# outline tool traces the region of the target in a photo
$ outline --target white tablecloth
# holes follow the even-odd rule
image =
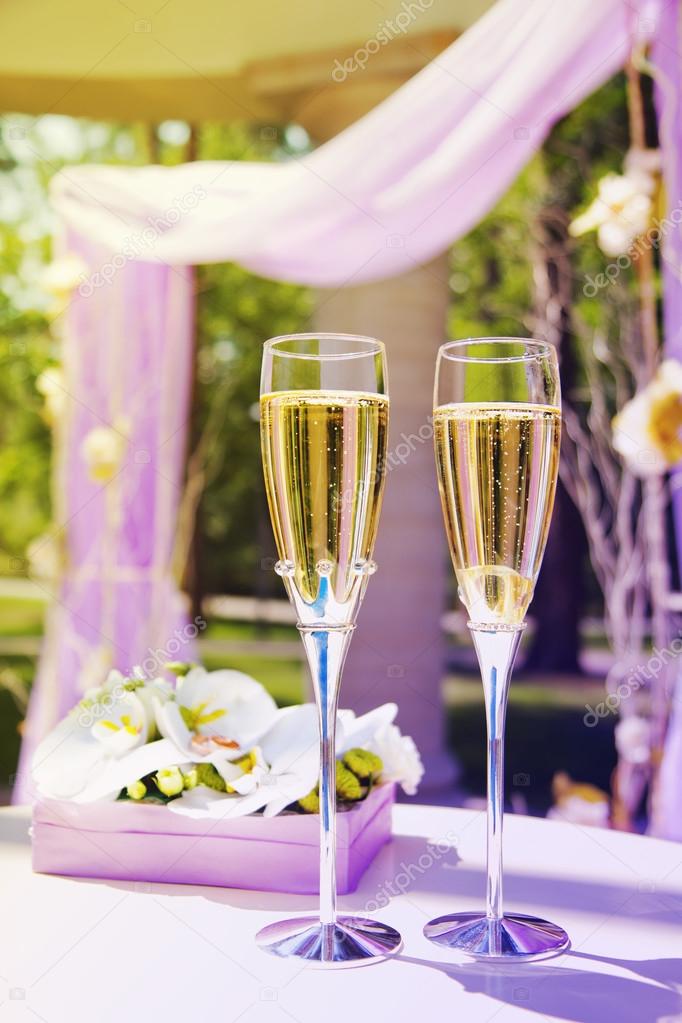
[[[370,1023],[396,1020],[429,1023],[437,1018],[458,1023],[567,1020],[583,1023],[666,1023],[682,1020],[682,846],[656,840],[510,815],[505,821],[506,901],[508,908],[544,916],[564,925],[572,937],[573,949],[558,959],[510,968],[457,960],[422,937],[422,926],[431,917],[451,910],[481,908],[484,889],[484,816],[477,812],[400,805],[395,811],[395,840],[377,859],[356,893],[341,899],[343,909],[361,912],[382,904],[375,914],[402,931],[405,948],[398,958],[364,968],[327,972],[271,958],[254,947],[255,931],[279,915],[314,911],[315,898],[208,888],[76,880],[31,874],[27,810],[0,811],[0,1022],[43,1020],[49,1023],[158,1023],[175,1020],[184,1023]],[[428,842],[449,839],[450,850]]]

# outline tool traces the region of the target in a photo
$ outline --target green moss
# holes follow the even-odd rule
[[[378,776],[381,772],[383,765],[380,757],[369,751],[357,748],[348,751],[343,758],[343,764],[359,778],[365,780]]]
[[[341,761],[337,761],[336,768],[336,793],[338,798],[347,801],[356,801],[362,798],[366,793],[366,789],[356,775],[347,767]]]
[[[306,796],[298,800],[298,806],[304,811],[308,813],[315,814],[319,813],[319,796],[317,787]]]

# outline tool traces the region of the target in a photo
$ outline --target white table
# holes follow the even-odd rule
[[[403,932],[404,950],[397,959],[358,969],[329,972],[271,958],[253,946],[255,931],[281,914],[314,911],[315,898],[207,888],[77,880],[31,874],[27,810],[0,811],[0,1023],[43,1020],[47,1023],[160,1023],[168,1021],[187,1023],[360,1023],[445,1020],[460,1023],[567,1020],[583,1023],[667,1023],[682,1020],[682,845],[530,818],[506,817],[506,901],[510,908],[547,917],[564,925],[572,937],[573,950],[558,959],[510,968],[460,961],[423,939],[422,927],[429,918],[452,909],[480,908],[483,895],[484,817],[479,812],[401,805],[395,809],[395,841],[385,849],[364,878],[359,891],[341,900],[343,908],[362,912],[368,904],[385,903],[376,914]],[[439,853],[427,839],[451,839],[452,849]]]

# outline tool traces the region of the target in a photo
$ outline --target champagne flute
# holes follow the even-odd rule
[[[487,725],[487,894],[485,913],[460,912],[440,917],[427,924],[423,933],[435,943],[487,960],[521,961],[543,958],[566,950],[570,941],[564,929],[541,919],[519,914],[502,914],[502,852],[504,727],[510,677],[547,540],[558,472],[561,419],[559,376],[555,350],[545,342],[522,339],[482,338],[447,343],[439,349],[434,390],[434,436],[439,485],[447,536],[461,599],[470,615],[469,626],[480,666],[485,697]]]
[[[402,937],[391,927],[363,917],[337,916],[335,866],[335,736],[340,678],[355,620],[370,576],[377,568],[372,558],[383,492],[389,407],[384,345],[375,339],[338,334],[303,334],[275,338],[265,343],[261,379],[261,442],[266,490],[279,559],[276,567],[295,609],[316,697],[320,737],[320,915],[277,922],[264,928],[256,937],[260,947],[281,957],[294,957],[325,965],[355,965],[375,961],[398,951]]]

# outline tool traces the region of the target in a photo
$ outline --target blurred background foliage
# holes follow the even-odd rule
[[[284,160],[306,151],[310,141],[300,127],[266,128],[206,124],[193,131],[183,122],[165,122],[152,132],[138,125],[102,124],[51,116],[36,118],[14,115],[0,142],[0,403],[0,577],[26,574],[26,548],[50,523],[49,465],[51,441],[35,379],[59,355],[49,329],[49,298],[40,287],[41,273],[50,259],[51,216],[46,192],[52,174],[73,163],[175,164],[191,158],[214,160]],[[535,334],[538,326],[536,269],[549,233],[570,256],[572,312],[586,330],[580,336],[569,327],[564,372],[567,396],[578,405],[590,402],[583,367],[585,338],[596,334],[605,345],[616,344],[623,316],[633,308],[634,292],[630,271],[592,299],[582,292],[586,279],[603,272],[606,260],[592,235],[568,240],[567,222],[594,197],[596,181],[608,171],[620,172],[628,141],[625,83],[619,75],[557,124],[546,143],[485,220],[452,248],[450,337]],[[199,508],[186,583],[198,605],[202,595],[217,593],[281,596],[279,584],[271,568],[274,551],[264,497],[258,448],[257,403],[261,343],[267,336],[307,329],[313,300],[307,289],[261,279],[230,263],[197,269],[198,330],[191,449],[204,434],[206,486]],[[536,770],[540,811],[550,801],[548,768],[543,753],[550,733],[561,756],[552,763],[607,788],[612,762],[612,721],[595,729],[586,745],[581,721],[586,700],[601,699],[601,681],[580,684],[557,689],[551,699],[520,683],[512,692],[508,757],[511,770]],[[0,670],[10,672],[0,686],[0,773],[7,778],[15,761],[21,708],[11,680],[31,681],[36,651],[20,644],[38,641],[41,610],[7,596],[1,599]],[[540,581],[537,603],[559,609],[544,625],[545,643],[553,647],[566,627],[562,591],[574,586],[579,618],[600,613],[600,597],[591,572],[577,514],[566,505],[574,534],[557,515],[547,559],[560,558]],[[463,781],[470,791],[483,792],[483,709],[476,674],[451,665],[458,687],[446,686],[452,742],[463,765]],[[287,651],[268,658],[232,657],[230,664],[252,673],[271,686],[281,704],[302,698],[300,656]],[[209,621],[208,641],[239,641],[259,635],[257,625],[213,621]],[[269,640],[297,648],[289,630],[270,629]],[[204,660],[210,668],[226,663],[224,658],[206,648]],[[562,557],[573,565],[573,583],[558,574]],[[540,741],[535,761],[528,750]]]
[[[22,558],[31,539],[41,533],[49,522],[48,474],[51,438],[42,417],[42,399],[35,389],[36,376],[57,356],[48,328],[49,299],[40,289],[40,274],[50,258],[51,216],[46,194],[50,177],[63,167],[80,162],[177,164],[188,158],[237,160],[283,160],[306,150],[309,139],[298,125],[280,129],[206,124],[193,133],[183,122],[165,122],[154,133],[136,125],[100,124],[53,116],[38,118],[14,115],[0,142],[0,322],[2,370],[0,384],[3,415],[0,424],[0,572],[12,574],[11,558]],[[307,289],[261,279],[230,263],[198,269],[198,344],[192,445],[208,425],[212,432],[208,476],[195,539],[196,567],[193,585],[203,592],[274,592],[271,573],[262,573],[260,561],[271,545],[264,510],[254,403],[257,399],[261,341],[267,336],[304,329],[313,304]],[[619,75],[559,123],[542,149],[486,219],[452,249],[450,337],[486,334],[527,335],[536,328],[532,266],[540,222],[548,209],[565,221],[593,196],[595,181],[609,170],[620,170],[628,142],[624,79]],[[608,335],[618,328],[618,312],[629,284],[620,281],[591,300],[580,290],[586,275],[602,273],[605,261],[592,235],[571,244],[576,283],[574,298],[576,312],[587,325]],[[572,389],[580,397],[580,350]]]

